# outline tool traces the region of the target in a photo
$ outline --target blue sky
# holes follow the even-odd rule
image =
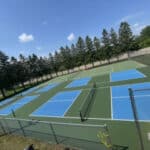
[[[47,56],[49,52],[53,52],[61,46],[69,45],[76,42],[78,36],[84,37],[88,35],[92,37],[96,36],[101,37],[101,32],[103,28],[109,29],[112,27],[117,30],[120,22],[123,21],[128,21],[130,24],[135,34],[139,34],[140,30],[145,26],[150,24],[150,10],[149,8],[150,4],[150,0],[0,0],[0,50],[4,51],[8,55],[17,57],[21,53],[27,55],[34,53],[40,56]]]

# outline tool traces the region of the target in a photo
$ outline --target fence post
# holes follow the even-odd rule
[[[53,136],[57,144],[59,144],[57,137],[55,133],[55,131],[52,124],[50,123],[49,123]]]
[[[13,116],[18,123],[20,128],[22,132],[24,137],[26,136],[25,133],[25,132],[21,123],[21,121],[16,119],[16,115],[13,109],[12,112]]]
[[[7,130],[8,134],[11,134],[11,131],[7,123],[7,121],[5,121],[5,118],[2,118],[3,121],[6,126],[6,132]]]
[[[138,119],[139,121],[138,116],[138,115],[135,102],[133,90],[130,88],[128,89],[129,91],[130,100],[131,104],[134,117],[135,124],[137,129],[137,131],[139,138],[140,142],[141,150],[144,150],[144,145],[143,141],[142,136],[140,125]]]
[[[2,131],[3,129],[3,134],[7,134],[7,132],[6,132],[4,127],[2,123],[1,122],[1,118],[0,120],[0,124]]]
[[[107,136],[108,134],[108,140],[110,146],[111,144],[110,150],[112,150],[112,142],[111,138],[109,134],[109,130],[107,125],[105,123],[105,128],[104,126]]]

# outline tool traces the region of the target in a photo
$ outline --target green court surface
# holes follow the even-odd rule
[[[16,118],[29,119],[33,119],[43,121],[55,122],[53,126],[56,136],[58,136],[60,140],[64,140],[62,143],[79,147],[84,143],[86,146],[83,148],[88,149],[108,149],[100,143],[97,136],[98,132],[104,129],[103,126],[101,129],[100,125],[106,124],[108,128],[108,132],[111,140],[111,143],[115,145],[126,146],[131,150],[140,150],[139,140],[134,121],[129,121],[113,120],[111,112],[111,86],[118,85],[147,82],[150,81],[150,67],[148,63],[142,62],[140,58],[135,58],[136,61],[132,60],[124,61],[88,70],[77,72],[71,74],[58,77],[51,80],[46,83],[40,85],[39,89],[51,83],[61,83],[49,91],[48,92],[40,93],[40,96],[35,100],[25,105],[19,109],[15,111]],[[29,116],[30,114],[51,98],[56,94],[61,91],[70,91],[73,90],[83,90],[79,96],[67,112],[64,117],[33,117]],[[135,79],[124,81],[114,82],[110,82],[110,73],[125,70],[136,69],[147,76],[145,78]],[[80,121],[79,111],[82,104],[92,87],[94,82],[96,84],[95,93],[91,103],[89,107],[88,112],[87,120],[83,122]],[[145,150],[149,150],[150,146],[150,142],[147,135],[150,131],[150,122],[140,122],[144,144]],[[69,88],[65,88],[72,80],[77,79],[83,77],[90,77],[92,78],[87,86]],[[40,131],[45,134],[50,141],[54,141],[45,133],[49,132],[49,126],[42,124],[36,124],[27,128],[28,130],[33,131]],[[30,95],[36,95],[36,91],[32,91],[34,92],[27,94]],[[14,101],[18,101],[21,97],[17,96]],[[32,137],[40,138],[39,136],[36,135]],[[7,122],[11,125],[11,119]],[[14,128],[16,128],[17,124],[13,124]],[[10,115],[4,117],[14,117]],[[62,137],[66,137],[66,142]],[[41,137],[44,138],[44,135],[41,134]],[[64,123],[62,124],[56,124],[58,123]],[[25,122],[22,124],[27,124]],[[81,142],[83,139],[83,143]]]

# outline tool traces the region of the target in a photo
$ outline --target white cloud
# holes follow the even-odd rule
[[[39,46],[35,48],[38,50],[39,51],[43,50],[42,49],[42,47]]]
[[[142,29],[146,27],[147,26],[142,24],[136,23],[131,26],[134,34],[139,35]]]
[[[132,20],[137,19],[145,14],[143,13],[145,12],[136,12],[138,13],[131,14],[123,17],[115,23],[116,25],[120,24],[120,22],[128,21]]]
[[[68,41],[72,41],[76,38],[75,37],[74,33],[72,33],[67,37]]]
[[[34,38],[32,34],[30,34],[22,33],[22,34],[18,36],[19,41],[22,43],[30,42],[34,40]]]
[[[132,27],[136,28],[140,25],[137,23],[136,23],[132,25],[134,26]]]

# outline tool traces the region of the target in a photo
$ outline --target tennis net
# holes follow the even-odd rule
[[[94,97],[96,90],[96,83],[94,82],[91,89],[90,90],[87,96],[84,100],[81,106],[79,111],[81,120],[82,121],[86,120],[89,113],[89,111],[91,107]]]

